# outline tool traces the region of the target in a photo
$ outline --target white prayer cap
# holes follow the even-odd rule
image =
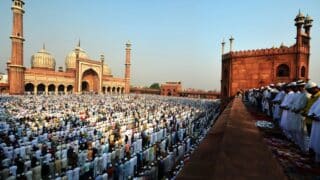
[[[309,81],[305,86],[306,89],[310,89],[318,86],[317,85],[317,84],[313,82]]]
[[[303,81],[297,81],[297,86],[305,86],[307,84]]]
[[[292,82],[288,84],[287,87],[292,87],[297,85],[297,83],[296,82]]]
[[[271,87],[276,86],[273,84],[268,85]]]
[[[281,85],[282,87],[282,83],[277,83],[276,86],[280,87]]]
[[[295,82],[298,84],[301,84],[305,82],[303,80],[299,80]]]

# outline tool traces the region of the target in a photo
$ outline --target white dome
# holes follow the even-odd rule
[[[45,48],[44,46],[41,50],[33,55],[32,54],[31,61],[31,67],[34,68],[45,68],[55,70],[56,63],[54,58],[49,52],[45,50]]]
[[[109,76],[113,74],[112,73],[110,67],[106,64],[104,64],[103,67],[103,75]]]
[[[75,69],[76,67],[76,52],[78,49],[79,53],[79,58],[88,59],[89,59],[89,57],[85,51],[79,46],[78,45],[75,49],[68,54],[65,60],[66,69]]]

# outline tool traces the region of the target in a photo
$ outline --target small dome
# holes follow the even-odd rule
[[[300,9],[298,14],[297,14],[296,18],[303,18],[306,17],[302,14],[304,13],[301,13]]]
[[[103,67],[103,75],[109,76],[113,74],[112,73],[111,70],[107,64],[104,64]]]
[[[79,58],[88,59],[89,59],[89,57],[85,51],[80,47],[80,43],[75,49],[68,54],[65,60],[66,69],[75,69],[76,67],[76,52],[78,49],[79,53]]]
[[[303,24],[304,22],[305,16],[301,13],[300,9],[299,12],[296,17],[295,20],[297,25],[298,24]]]
[[[33,55],[32,54],[31,61],[31,67],[34,68],[46,68],[50,69],[55,70],[56,63],[54,57],[47,51],[46,50],[44,45],[43,48],[38,52]]]
[[[304,23],[304,27],[306,28],[310,28],[312,25],[313,20],[308,14],[305,18]]]
[[[307,21],[312,21],[314,20],[310,17],[312,16],[307,15],[305,19]]]

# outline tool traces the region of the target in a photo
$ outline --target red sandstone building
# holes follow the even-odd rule
[[[139,94],[149,94],[166,96],[185,97],[192,98],[211,99],[216,99],[220,97],[220,93],[219,92],[190,89],[184,89],[182,88],[182,84],[179,80],[179,82],[168,82],[161,84],[161,85],[160,89],[142,88],[134,87],[130,89],[132,93]]]
[[[161,84],[161,95],[168,96],[179,96],[179,93],[182,91],[182,87],[181,82],[165,82],[167,83]]]
[[[57,72],[55,58],[44,47],[38,52],[31,57],[31,68],[26,68],[24,65],[24,50],[23,46],[25,40],[23,34],[23,28],[24,0],[14,0],[11,8],[13,13],[13,28],[11,37],[12,45],[12,50],[11,57],[7,64],[8,78],[2,78],[1,79],[0,87],[1,93],[9,91],[9,94],[16,95],[20,95],[26,92],[33,94],[47,94],[70,93],[92,92],[97,93],[130,93],[130,74],[131,44],[126,42],[125,77],[123,78],[118,78],[113,76],[109,67],[105,62],[104,55],[101,55],[99,60],[92,60],[84,50],[80,47],[80,43],[66,56],[65,63],[65,70],[64,72],[61,66]],[[5,77],[7,76],[1,75],[1,77]]]
[[[309,80],[309,67],[310,45],[310,30],[312,26],[312,20],[310,16],[305,17],[302,13],[299,12],[295,19],[295,24],[297,31],[295,44],[289,47],[282,45],[278,48],[263,49],[242,51],[233,51],[232,49],[233,37],[230,38],[230,52],[223,54],[225,42],[222,42],[222,67],[221,90],[222,99],[232,97],[239,91],[257,87],[269,85],[271,83],[284,82],[288,82],[300,79],[305,80]]]

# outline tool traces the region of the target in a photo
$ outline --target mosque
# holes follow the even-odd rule
[[[225,41],[222,42],[222,56],[221,79],[221,99],[227,99],[234,96],[237,92],[263,86],[267,86],[272,83],[285,82],[290,82],[300,80],[309,81],[309,65],[310,51],[311,29],[313,20],[309,15],[305,16],[299,11],[294,20],[296,28],[296,40],[295,44],[288,46],[281,44],[280,47],[275,47],[264,49],[260,49],[240,51],[234,51],[232,47],[234,39],[232,36],[230,39],[230,51],[224,54]]]
[[[131,44],[128,42],[125,49],[126,56],[125,61],[125,78],[113,77],[111,69],[105,62],[104,55],[101,55],[99,60],[92,60],[89,56],[80,46],[80,40],[76,47],[65,57],[65,71],[62,67],[56,68],[56,62],[54,57],[45,47],[45,45],[31,57],[31,67],[27,69],[24,65],[24,50],[23,46],[25,40],[23,34],[23,28],[24,0],[13,0],[12,7],[11,7],[13,14],[13,28],[11,37],[12,45],[12,50],[11,57],[7,63],[7,69],[8,75],[1,75],[0,87],[2,92],[8,90],[9,94],[15,95],[28,94],[61,94],[74,93],[76,94],[85,92],[98,93],[130,93],[130,70]]]

